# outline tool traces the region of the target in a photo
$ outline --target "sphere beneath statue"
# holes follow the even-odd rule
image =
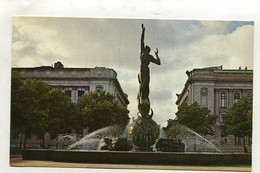
[[[157,123],[153,120],[148,118],[143,118],[139,116],[138,118],[134,120],[132,124],[130,126],[128,133],[130,138],[133,142],[133,144],[137,147],[136,150],[141,151],[149,151],[151,150],[151,146],[155,144],[157,137],[158,139],[159,133],[159,127]]]

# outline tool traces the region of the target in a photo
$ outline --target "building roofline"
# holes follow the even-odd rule
[[[55,68],[51,66],[40,66],[38,67],[11,67],[12,69],[25,70],[86,70],[101,69],[106,69],[111,70],[115,72],[117,74],[114,69],[110,68],[102,67],[86,68],[81,68],[69,67],[59,68]]]
[[[187,88],[189,83],[190,83],[190,79],[188,78],[184,85],[184,88],[183,88],[181,93],[180,94],[176,94],[177,96],[177,102],[176,100],[175,104],[178,105],[180,101],[183,96],[184,92]]]
[[[92,79],[107,79],[115,81],[116,86],[117,84],[118,91],[121,95],[122,94],[124,100],[127,105],[129,104],[129,101],[127,97],[127,94],[124,93],[120,84],[117,78],[117,73],[114,69],[110,68],[103,67],[85,68],[81,68],[67,67],[57,68],[50,66],[40,66],[38,67],[12,67],[12,70],[20,70],[31,71],[36,70],[43,71],[47,70],[56,71],[71,71],[75,70],[80,71],[88,71],[98,69],[104,69],[113,71],[115,73],[115,77],[110,78],[102,77],[77,77],[72,79],[75,80],[79,80],[91,78]],[[56,79],[58,78],[51,77],[50,78],[46,77],[45,80],[52,79]],[[63,80],[69,78],[63,77],[65,78],[59,78],[59,79]],[[33,77],[36,78],[38,77]]]
[[[241,70],[243,69],[239,70],[229,69],[225,69],[223,70],[214,70],[214,72],[219,73],[232,73],[230,72],[235,73],[253,73],[253,70],[243,70],[245,69]]]
[[[194,81],[192,78],[191,74],[196,71],[213,71],[213,73],[224,73],[241,74],[241,73],[248,74],[253,74],[253,70],[245,69],[223,69],[223,68],[222,64],[221,66],[210,67],[202,68],[194,68],[194,69],[190,71],[186,71],[188,78],[185,83],[181,93],[180,94],[176,94],[177,96],[177,100],[175,103],[177,106],[181,100],[182,99],[184,95],[184,91],[186,91],[189,83],[194,82]],[[240,79],[241,80],[235,79],[223,79],[220,81],[231,82],[249,82],[252,80]],[[211,81],[215,82],[219,81],[219,79],[209,78],[205,79],[199,78],[195,80],[198,81],[203,81],[203,82],[207,81]]]
[[[117,78],[115,79],[114,80],[119,89],[119,91],[123,96],[124,94],[124,100],[128,106],[129,102],[130,103],[127,97],[129,96],[127,94],[123,92],[122,88]]]

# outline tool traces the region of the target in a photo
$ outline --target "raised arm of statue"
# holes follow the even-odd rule
[[[156,60],[152,55],[151,58],[150,60],[152,60],[150,61],[158,65],[161,65],[161,62],[159,57],[158,54],[159,50],[158,52],[158,48],[157,47],[155,52],[154,50],[156,56]]]
[[[145,28],[143,24],[142,23],[142,28],[141,41],[141,54],[144,50],[145,45],[144,42]]]

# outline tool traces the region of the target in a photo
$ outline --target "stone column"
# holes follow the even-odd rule
[[[219,97],[219,90],[217,89],[215,89],[215,110],[214,114],[219,115],[219,109],[220,105],[219,107],[220,102]]]
[[[233,105],[233,94],[234,90],[232,89],[231,88],[228,92],[228,108],[231,108]]]
[[[72,102],[76,103],[77,101],[77,88],[76,87],[72,87],[71,96]]]
[[[244,97],[248,96],[247,95],[247,89],[243,89],[241,92],[241,98]]]
[[[221,132],[219,126],[220,128],[220,115],[219,113],[220,109],[219,111],[220,105],[220,100],[219,93],[220,95],[219,89],[215,89],[215,112],[214,112],[217,116],[218,114],[218,117],[215,128],[214,127],[215,131],[215,135],[217,139],[220,138],[221,138]]]

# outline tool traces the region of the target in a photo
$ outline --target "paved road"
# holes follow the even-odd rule
[[[137,165],[117,164],[99,164],[79,163],[70,163],[64,162],[44,161],[27,160],[23,160],[20,158],[11,158],[10,161],[10,166],[19,167],[52,167],[73,168],[92,168],[113,169],[145,169],[166,170],[180,170],[209,171],[234,171],[245,172],[249,172],[251,171],[251,167],[247,165],[248,166],[242,166],[244,165],[238,166],[179,166],[159,165]]]

